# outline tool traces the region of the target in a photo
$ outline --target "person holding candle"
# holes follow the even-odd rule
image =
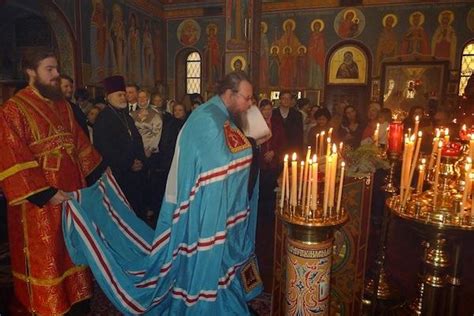
[[[375,132],[377,128],[377,124],[379,124],[379,119],[381,108],[380,104],[376,103],[371,103],[368,110],[367,115],[368,120],[366,125],[362,133],[362,137],[361,144],[366,144],[375,143]],[[380,125],[378,130],[377,137],[377,143],[378,141],[378,137],[380,133]]]
[[[259,103],[259,108],[269,128],[270,128],[272,137],[260,145],[259,158],[260,173],[259,188],[259,211],[266,214],[269,213],[273,214],[275,207],[275,201],[276,197],[274,191],[277,185],[277,179],[281,170],[281,163],[283,159],[283,149],[285,146],[286,141],[283,123],[280,117],[273,115],[272,108],[272,102],[268,99],[262,99]]]

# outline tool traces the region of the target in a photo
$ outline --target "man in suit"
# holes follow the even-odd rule
[[[285,137],[287,141],[286,146],[283,150],[283,152],[288,153],[296,152],[300,155],[303,151],[303,120],[302,115],[295,107],[291,107],[293,97],[290,91],[286,90],[280,92],[280,107],[273,110],[273,115],[274,115],[282,119],[285,133]]]
[[[138,109],[138,93],[139,89],[138,85],[134,84],[128,84],[126,87],[126,99],[128,103],[128,112],[130,113]]]

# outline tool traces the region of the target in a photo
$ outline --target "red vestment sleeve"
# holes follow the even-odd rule
[[[0,110],[0,185],[10,205],[17,205],[25,202],[28,197],[45,190],[50,187],[44,175],[41,167],[28,147],[25,142],[20,136],[26,127],[21,125],[23,121],[19,112],[10,110],[7,114]]]

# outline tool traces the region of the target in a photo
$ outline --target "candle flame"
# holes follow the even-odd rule
[[[416,141],[415,140],[415,135],[411,135],[410,140],[412,142]]]
[[[339,147],[342,152],[343,146],[343,142],[340,142]]]
[[[330,144],[331,142],[331,137],[328,137],[327,139],[327,143]]]
[[[297,157],[297,155],[295,151],[292,156],[292,161],[296,161]]]
[[[317,156],[318,155],[314,154],[312,160],[314,163],[317,163]]]
[[[466,124],[463,124],[462,126],[462,130],[465,131],[467,130]]]
[[[419,131],[418,133],[418,137],[421,138],[423,133],[421,132],[423,131]]]
[[[436,131],[436,138],[439,138],[441,136],[441,132],[440,129],[437,128]]]
[[[472,172],[471,171],[470,176],[471,181],[474,181],[474,172]]]
[[[304,166],[305,162],[303,161],[301,161],[300,164],[302,167]]]
[[[345,167],[345,163],[343,160],[341,163],[341,167],[344,168]]]
[[[474,141],[474,133],[471,133],[470,136],[471,141]]]
[[[418,114],[415,118],[415,121],[418,122],[419,122],[419,118]]]
[[[467,157],[467,162],[468,164],[472,164],[472,158],[471,157]]]
[[[441,139],[438,143],[438,148],[440,148],[440,150],[443,146],[443,142]]]
[[[449,136],[449,128],[446,128],[445,131],[445,136]]]
[[[287,162],[289,158],[289,155],[287,154],[285,154],[284,159],[285,162]]]
[[[421,161],[421,162],[423,165],[426,164],[426,160],[424,157]]]
[[[322,130],[321,134],[324,138],[325,132],[326,131],[323,131]]]
[[[337,154],[337,148],[336,144],[333,144],[332,149],[333,154]]]

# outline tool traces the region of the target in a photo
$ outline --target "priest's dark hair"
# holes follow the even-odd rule
[[[36,48],[29,51],[25,54],[23,59],[22,62],[22,68],[27,78],[28,78],[28,76],[26,72],[27,69],[34,70],[36,71],[38,67],[40,62],[45,59],[51,57],[57,58],[57,57],[54,51],[48,48]]]
[[[216,92],[217,95],[222,95],[229,89],[233,92],[238,92],[239,88],[240,82],[245,81],[251,82],[250,81],[246,73],[241,71],[237,71],[235,72],[231,72],[226,75],[222,80],[217,83]]]

